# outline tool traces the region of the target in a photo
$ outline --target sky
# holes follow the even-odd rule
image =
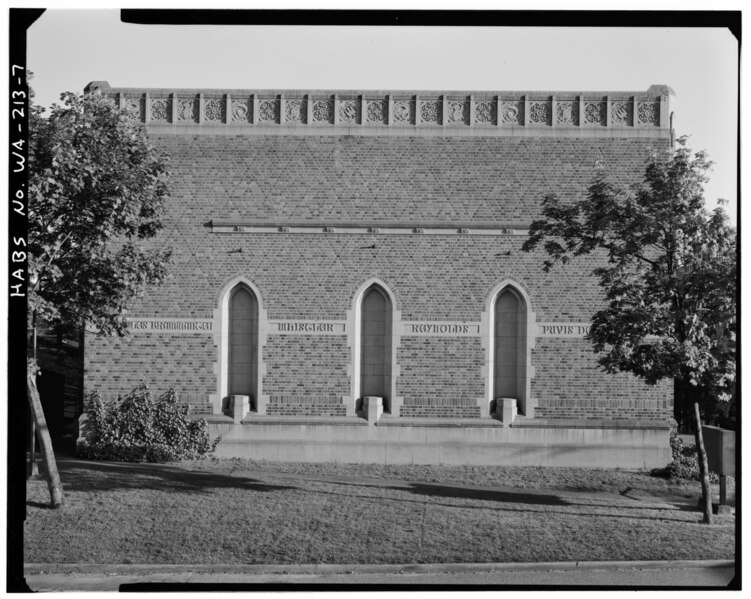
[[[407,89],[468,90],[645,91],[652,84],[668,84],[675,92],[675,126],[677,135],[690,135],[690,148],[707,151],[715,164],[705,191],[710,209],[718,198],[725,198],[732,221],[736,223],[738,55],[737,42],[728,30],[704,28],[607,28],[347,27],[145,26],[120,23],[118,10],[67,10],[48,10],[28,31],[28,65],[35,75],[32,83],[38,104],[49,107],[63,91],[81,91],[89,81],[104,80],[114,87],[297,89]]]

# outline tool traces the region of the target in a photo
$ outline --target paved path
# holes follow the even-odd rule
[[[286,590],[293,590],[301,586],[367,585],[370,590],[393,586],[425,585],[451,586],[522,587],[537,586],[660,587],[701,587],[724,588],[732,583],[735,572],[734,562],[725,560],[709,561],[513,563],[508,564],[363,565],[251,566],[182,565],[178,566],[30,564],[26,568],[26,582],[33,591],[106,591],[129,590],[154,590]]]

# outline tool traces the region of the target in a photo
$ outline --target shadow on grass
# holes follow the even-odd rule
[[[210,493],[216,489],[232,488],[253,491],[266,492],[284,490],[298,490],[295,486],[273,484],[258,480],[200,471],[194,471],[163,464],[119,463],[74,461],[69,462],[61,461],[58,466],[65,491],[103,491],[123,489],[136,489],[193,493]]]
[[[368,487],[400,491],[429,498],[425,500],[394,497],[388,499],[403,502],[411,502],[462,509],[513,511],[532,511],[549,515],[555,514],[569,516],[627,519],[665,521],[685,523],[685,519],[671,517],[662,512],[667,511],[677,515],[681,511],[670,505],[647,505],[643,506],[616,504],[583,503],[568,501],[556,495],[537,493],[483,489],[477,489],[430,483],[409,483],[401,486],[355,483],[336,481],[336,484],[354,487]],[[496,507],[477,505],[444,503],[436,500],[438,498],[460,499],[474,501],[492,501],[503,505]],[[550,509],[526,509],[528,506],[564,507],[581,510],[579,512]],[[316,493],[350,497],[367,497],[363,495],[355,495],[317,489]],[[655,513],[647,516],[646,511]],[[605,513],[599,510],[612,510]]]
[[[388,487],[392,489],[406,490],[411,493],[435,497],[445,497],[507,503],[518,503],[531,505],[568,506],[569,502],[555,495],[539,493],[512,492],[506,491],[482,489],[476,489],[432,484],[410,483],[408,487]]]

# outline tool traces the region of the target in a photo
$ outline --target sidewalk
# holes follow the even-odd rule
[[[488,587],[506,586],[523,587],[555,586],[642,587],[692,587],[725,588],[731,583],[735,574],[735,563],[729,560],[699,561],[579,562],[536,563],[357,565],[259,565],[255,566],[169,565],[28,564],[25,569],[27,585],[34,591],[198,590],[211,588],[218,590],[297,590],[302,586],[359,586],[372,590],[398,586],[421,585],[436,587],[459,586]]]

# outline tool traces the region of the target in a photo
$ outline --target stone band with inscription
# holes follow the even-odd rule
[[[537,337],[583,337],[589,333],[590,323],[537,323]]]
[[[346,323],[339,321],[269,321],[269,332],[273,334],[346,334]]]
[[[129,330],[134,333],[158,331],[168,333],[210,333],[213,329],[213,321],[209,319],[158,319],[154,318],[132,319],[128,319]]]
[[[402,335],[431,336],[476,336],[480,334],[480,324],[476,323],[446,322],[406,322],[402,324]]]

